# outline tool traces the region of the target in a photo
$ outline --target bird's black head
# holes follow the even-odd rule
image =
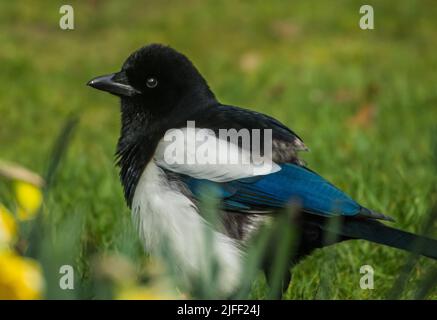
[[[190,61],[182,54],[169,47],[157,44],[151,44],[136,51],[127,58],[119,72],[95,78],[88,82],[89,86],[121,97],[122,124],[116,154],[120,168],[120,174],[128,206],[132,201],[135,187],[143,170],[152,157],[158,141],[164,136],[166,130],[185,125],[192,115],[217,103],[206,82]]]
[[[135,113],[143,111],[149,113],[164,116],[176,110],[183,114],[198,106],[203,106],[215,98],[204,79],[190,61],[184,55],[169,47],[158,44],[151,44],[140,49],[130,55],[124,63],[120,72],[95,78],[88,82],[88,85],[97,89],[111,93],[120,97],[124,108],[133,108]],[[197,101],[194,106],[192,101]]]

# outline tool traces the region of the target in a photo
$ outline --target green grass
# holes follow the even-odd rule
[[[375,8],[375,31],[363,31],[358,28],[360,1],[213,1],[93,1],[72,1],[75,11],[75,31],[61,31],[58,26],[60,1],[2,1],[0,5],[0,124],[1,158],[25,165],[37,172],[44,172],[50,147],[68,114],[79,114],[80,123],[46,205],[47,210],[58,218],[52,222],[77,216],[85,219],[77,248],[78,254],[70,257],[83,278],[90,280],[90,259],[94,253],[120,249],[119,244],[130,246],[123,230],[130,227],[129,212],[124,202],[113,159],[120,124],[117,98],[90,89],[84,85],[92,77],[118,70],[129,53],[145,44],[156,42],[168,44],[188,55],[204,75],[221,102],[244,106],[276,117],[297,132],[312,150],[304,156],[310,167],[329,179],[363,204],[394,217],[399,228],[418,233],[435,197],[436,174],[433,153],[433,138],[437,117],[437,19],[437,7],[433,1],[366,1]],[[318,251],[295,267],[292,283],[285,296],[290,299],[311,299],[320,297],[321,282],[327,283],[328,297],[334,299],[381,299],[387,296],[408,257],[407,253],[356,240]],[[414,267],[402,297],[411,299],[433,264],[422,257]],[[371,264],[375,270],[375,290],[363,290],[359,288],[360,265]],[[260,279],[252,291],[253,298],[264,298],[266,293],[264,280]],[[435,287],[428,298],[437,299],[437,291]],[[320,281],[325,270],[329,276]]]

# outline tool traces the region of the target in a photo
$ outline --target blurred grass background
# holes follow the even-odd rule
[[[93,1],[69,1],[75,9],[75,31],[64,31],[59,28],[59,9],[64,1],[20,1],[0,3],[0,157],[26,166],[37,172],[44,171],[50,146],[67,115],[75,113],[80,115],[80,123],[49,200],[45,205],[54,216],[53,225],[65,217],[82,216],[86,226],[81,230],[77,253],[70,258],[83,279],[90,279],[89,265],[92,254],[117,249],[117,239],[126,237],[126,229],[131,228],[129,212],[124,202],[113,158],[120,125],[118,103],[115,97],[97,92],[84,85],[91,77],[119,70],[123,61],[134,50],[153,41],[168,44],[187,55],[202,72],[221,102],[243,106],[272,115],[291,127],[301,136],[312,151],[304,156],[311,167],[367,206],[395,217],[398,227],[417,233],[436,196],[433,139],[437,117],[437,6],[434,1],[365,1],[375,9],[375,30],[363,31],[358,26],[361,1],[177,1]],[[355,241],[318,251],[296,267],[286,297],[292,299],[318,298],[322,272],[329,270],[329,297],[335,299],[378,299],[385,298],[409,254],[360,241]],[[432,262],[422,257],[414,268],[402,297],[410,299]],[[373,266],[375,273],[375,290],[363,290],[359,288],[360,267],[366,264]],[[261,279],[254,285],[253,298],[265,298],[265,282]],[[120,242],[130,246],[138,246],[136,237]],[[435,287],[429,298],[437,298]]]

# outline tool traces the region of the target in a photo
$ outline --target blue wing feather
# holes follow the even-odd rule
[[[246,211],[263,209],[268,210],[282,208],[294,200],[299,201],[302,208],[308,211],[320,214],[327,215],[339,214],[349,216],[357,215],[361,210],[361,206],[350,197],[317,174],[307,168],[292,164],[282,164],[280,171],[267,175],[231,181],[224,183],[217,183],[206,180],[197,179],[185,176],[183,178],[194,195],[198,196],[203,188],[204,183],[213,184],[219,192],[218,196],[223,199],[223,204],[224,208],[229,210]]]

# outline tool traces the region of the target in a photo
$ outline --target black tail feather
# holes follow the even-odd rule
[[[340,230],[326,230],[333,232],[338,233],[342,236],[354,239],[364,239],[373,242],[404,250],[425,256],[437,260],[437,240],[432,239],[422,236],[399,230],[385,225],[377,221],[369,220],[349,219],[344,221]],[[322,229],[330,228],[326,224]]]

